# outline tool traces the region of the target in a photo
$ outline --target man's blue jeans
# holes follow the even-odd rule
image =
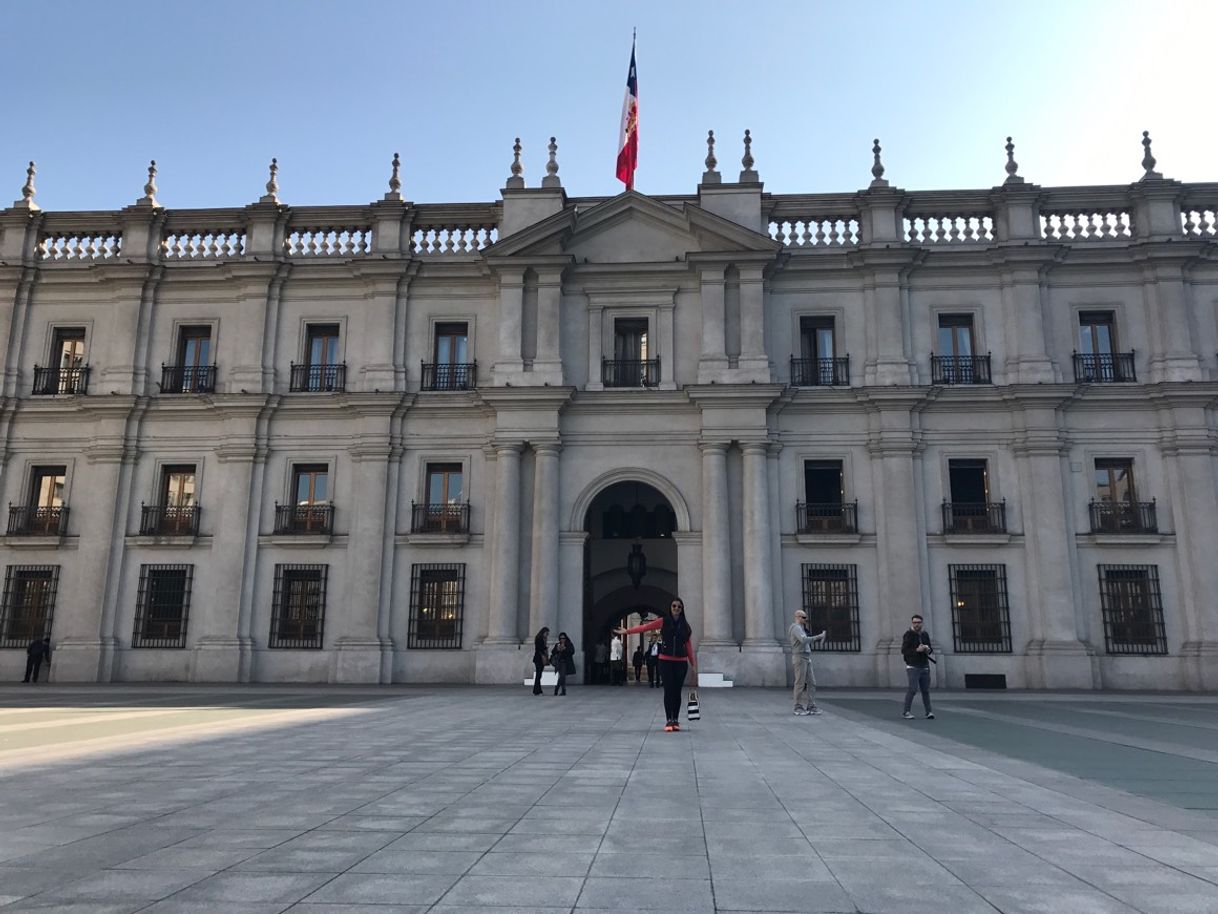
[[[931,704],[929,696],[929,682],[930,674],[929,665],[922,667],[906,667],[908,686],[904,701],[904,712],[909,714],[916,691],[920,690],[923,704],[926,713],[931,713]]]

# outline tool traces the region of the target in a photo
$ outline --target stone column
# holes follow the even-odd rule
[[[725,300],[724,269],[722,264],[704,266],[700,271],[702,329],[702,343],[697,383],[704,384],[725,379],[728,363],[726,353],[725,330]]]
[[[516,377],[523,371],[522,350],[523,305],[523,271],[509,272],[500,273],[500,297],[498,319],[499,338],[497,359],[495,365],[495,385],[502,385]]]
[[[588,376],[586,390],[603,390],[601,361],[603,357],[602,342],[604,311],[603,305],[589,303],[588,311]],[[666,370],[670,366],[663,366]]]
[[[584,543],[588,535],[583,531],[564,531],[559,534],[559,577],[557,623],[559,631],[567,631],[577,649],[577,662],[579,662],[583,648],[583,593]]]
[[[771,374],[770,363],[765,346],[765,324],[763,266],[742,264],[739,268],[740,287],[741,354],[738,363],[737,381],[742,382],[755,381],[759,383],[769,383]]]
[[[563,384],[563,371],[561,351],[560,307],[562,292],[562,270],[539,270],[537,290],[537,341],[533,369],[532,383],[558,385]]]
[[[770,502],[768,479],[768,441],[753,441],[742,444],[744,462],[743,495],[743,541],[745,609],[745,640],[740,677],[750,685],[786,685],[786,677],[781,650],[774,636],[774,589]]]
[[[1183,269],[1184,258],[1173,250],[1162,257],[1155,257],[1142,265],[1143,296],[1146,309],[1146,323],[1156,344],[1150,354],[1150,381],[1201,381],[1198,358],[1194,348],[1195,339]]]
[[[728,526],[727,443],[705,442],[701,444],[702,456],[702,512],[703,520],[702,543],[702,607],[704,626],[701,641],[707,647],[732,645],[730,543]]]
[[[489,579],[487,588],[489,603],[488,613],[489,629],[484,643],[504,645],[518,643],[517,612],[519,590],[520,520],[520,468],[522,443],[498,441],[493,444],[496,456],[496,480],[494,518],[494,532]]]
[[[559,540],[558,536],[559,516],[559,454],[562,446],[557,442],[535,442],[534,493],[529,628],[530,633],[538,631],[543,625],[549,624],[556,638],[559,628]]]

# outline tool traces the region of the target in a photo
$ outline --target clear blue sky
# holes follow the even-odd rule
[[[632,25],[639,29],[640,155],[637,188],[646,193],[692,193],[702,173],[707,128],[716,129],[720,170],[731,180],[739,170],[741,132],[752,129],[757,167],[768,191],[788,193],[854,191],[870,181],[871,139],[881,137],[888,179],[906,189],[989,187],[1002,181],[1005,136],[1013,134],[1022,175],[1043,185],[1130,182],[1141,176],[1141,130],[1151,129],[1161,172],[1184,181],[1218,180],[1218,136],[1211,45],[1218,32],[1218,2],[1106,0],[772,2],[400,2],[70,2],[9,5],[0,72],[11,101],[0,136],[0,207],[19,197],[27,160],[38,160],[38,201],[46,210],[112,209],[139,197],[149,158],[159,161],[160,202],[167,207],[235,206],[260,196],[271,156],[281,161],[281,199],[292,204],[362,203],[384,194],[392,152],[402,153],[405,196],[419,202],[493,201],[508,174],[513,137],[522,136],[527,182],[541,181],[549,135],[559,138],[560,177],[571,196],[615,194],[622,188],[612,175]]]

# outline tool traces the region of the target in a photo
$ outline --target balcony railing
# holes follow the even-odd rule
[[[602,384],[606,387],[624,388],[635,387],[656,387],[660,381],[660,360],[658,358],[649,360],[640,360],[602,359]]]
[[[849,355],[838,358],[817,358],[811,359],[791,358],[791,384],[798,387],[813,386],[849,386]]]
[[[1091,532],[1101,534],[1138,534],[1158,532],[1156,507],[1154,500],[1147,502],[1132,502],[1098,501],[1093,500],[1089,506]]]
[[[10,504],[7,533],[11,536],[35,536],[58,537],[66,534],[69,509],[66,505],[53,507],[17,506]]]
[[[163,394],[189,394],[214,393],[215,389],[216,366],[173,366],[162,363],[162,378],[159,386]]]
[[[1110,383],[1137,382],[1133,350],[1126,353],[1097,353],[1093,354],[1073,353],[1074,376],[1077,383]]]
[[[275,518],[274,533],[287,535],[332,534],[334,505],[328,503],[289,505],[281,505],[277,503],[275,507]]]
[[[470,503],[435,504],[421,504],[412,502],[411,533],[438,533],[465,534],[469,533]]]
[[[476,361],[469,363],[422,363],[422,389],[426,391],[453,391],[470,390],[476,388]]]
[[[991,384],[990,354],[974,356],[937,356],[932,353],[931,360],[932,383],[938,385]]]
[[[345,391],[346,362],[333,364],[317,365],[291,363],[290,392],[338,392]]]
[[[857,501],[850,503],[812,503],[796,502],[797,532],[801,534],[842,533],[857,534]]]
[[[141,505],[140,535],[195,536],[198,532],[200,509],[199,505],[179,506]]]
[[[89,366],[74,368],[40,367],[35,365],[32,395],[87,395],[89,374],[90,370]]]
[[[944,502],[942,507],[943,513],[943,530],[945,534],[977,533],[988,534],[1007,532],[1004,501],[997,503]]]

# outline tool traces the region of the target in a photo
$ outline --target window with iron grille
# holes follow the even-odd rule
[[[1106,648],[1108,654],[1159,655],[1167,653],[1163,611],[1157,565],[1098,565],[1099,579]]]
[[[320,649],[323,645],[326,588],[328,565],[276,564],[275,569],[273,607],[268,647],[290,649]]]
[[[1012,649],[1005,565],[949,565],[954,643],[956,653],[1010,653]]]
[[[50,636],[57,585],[59,566],[10,566],[6,570],[3,599],[0,609],[0,648],[26,648],[30,641]]]
[[[861,650],[856,565],[841,565],[804,563],[800,566],[803,585],[803,609],[808,615],[807,629],[814,635],[824,630],[827,634],[824,643],[814,643],[813,649],[834,652],[857,652]]]
[[[141,565],[135,622],[132,639],[132,648],[185,648],[194,566],[183,564]]]
[[[465,569],[464,563],[443,564],[412,564],[411,599],[407,647],[415,649],[460,649],[462,639]]]

